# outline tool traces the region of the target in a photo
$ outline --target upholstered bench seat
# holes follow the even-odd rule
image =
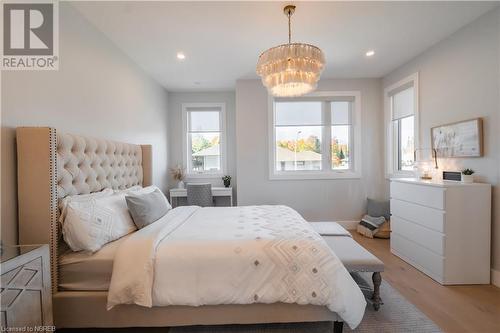
[[[384,266],[383,262],[360,245],[351,237],[333,236],[322,236],[342,262],[349,272],[380,272],[384,271]]]
[[[326,242],[332,249],[350,273],[365,272],[372,272],[373,290],[373,294],[369,300],[372,304],[376,312],[379,309],[381,304],[383,304],[380,294],[381,276],[380,272],[384,271],[384,263],[360,245],[352,238],[348,236],[323,236]],[[360,285],[362,290],[365,286]]]
[[[332,222],[311,222],[312,227],[319,233],[341,261],[346,269],[351,273],[366,272],[372,273],[373,289],[373,294],[370,300],[377,311],[382,303],[380,296],[381,273],[385,270],[383,262],[355,241],[349,232],[341,227],[338,223]]]

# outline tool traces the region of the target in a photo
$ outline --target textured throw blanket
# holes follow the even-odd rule
[[[294,210],[285,206],[260,206],[213,208],[204,208],[189,206],[175,208],[158,221],[136,232],[120,245],[115,258],[110,288],[108,295],[108,309],[118,304],[136,304],[148,307],[155,306],[182,305],[194,306],[226,304],[275,303],[277,302],[322,305],[335,312],[352,328],[356,327],[363,317],[366,302],[359,288],[340,261],[316,231]]]
[[[375,234],[379,231],[379,227],[384,223],[386,222],[385,216],[375,217],[368,215],[364,215],[357,227],[357,232],[367,237],[372,238],[373,238]]]

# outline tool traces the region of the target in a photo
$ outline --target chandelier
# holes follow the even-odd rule
[[[315,90],[325,63],[325,59],[322,50],[313,45],[302,43],[291,43],[291,17],[295,10],[295,6],[291,5],[284,6],[284,13],[288,18],[288,43],[271,48],[262,53],[259,57],[257,65],[257,73],[262,79],[263,84],[268,90],[271,95],[279,97],[291,97],[303,95]]]

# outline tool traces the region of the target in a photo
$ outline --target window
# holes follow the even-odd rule
[[[360,174],[360,92],[319,92],[303,98],[287,99],[282,98],[271,99],[270,114],[270,162],[270,179],[285,179],[344,178],[358,178]]]
[[[182,104],[183,111],[184,145],[184,158],[187,168],[187,172],[189,176],[219,176],[223,174],[225,169],[225,104],[208,103],[206,104]]]
[[[351,136],[352,129],[351,114],[352,102],[342,101],[335,101],[330,103],[331,113],[331,167],[335,170],[343,170],[350,169],[350,146],[352,141]]]
[[[417,145],[418,121],[418,97],[417,93],[418,87],[418,75],[414,74],[390,87],[385,90],[386,109],[388,113],[389,122],[388,127],[388,173],[394,175],[408,175],[413,171],[414,159],[414,152]]]
[[[281,171],[314,170],[321,170],[322,158],[322,103],[316,101],[292,102],[284,101],[275,103],[276,120],[275,124],[276,146],[276,170]]]

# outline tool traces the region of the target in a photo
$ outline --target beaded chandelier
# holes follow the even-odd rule
[[[313,45],[302,43],[291,43],[291,17],[295,10],[295,6],[289,5],[284,8],[284,13],[288,18],[288,25],[289,33],[288,44],[281,45],[268,49],[260,55],[257,65],[257,73],[262,79],[263,84],[268,90],[271,95],[279,97],[291,97],[303,95],[315,90],[325,63],[325,59],[322,50]]]

